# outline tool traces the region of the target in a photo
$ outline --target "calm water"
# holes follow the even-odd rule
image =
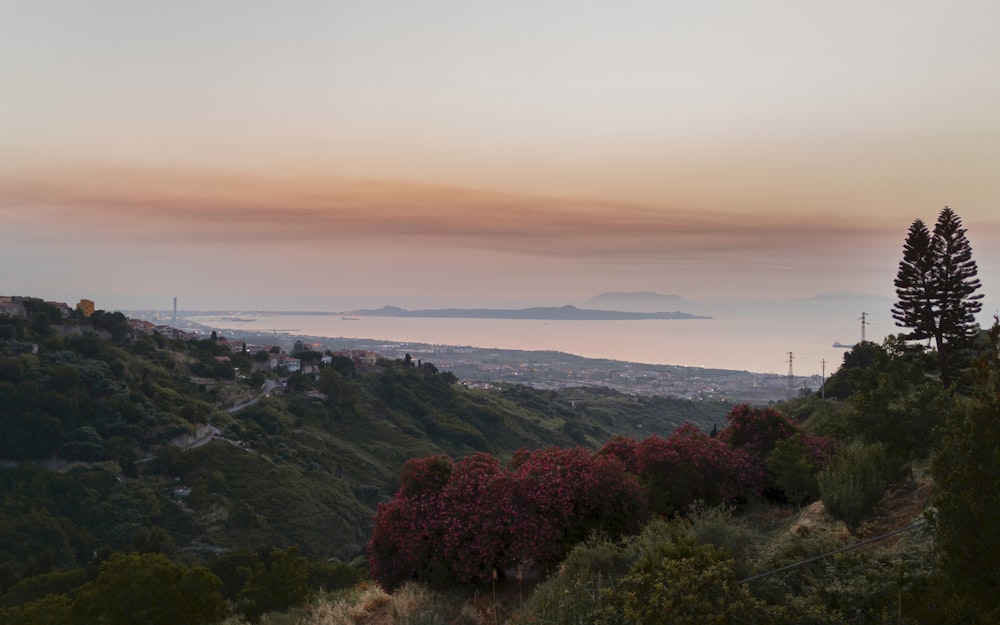
[[[188,317],[194,321],[222,330],[276,331],[313,336],[380,339],[389,342],[405,342],[528,350],[555,350],[592,358],[609,358],[623,361],[782,373],[788,373],[788,352],[794,354],[795,375],[819,375],[825,358],[827,375],[841,364],[845,350],[832,347],[833,342],[856,342],[859,338],[859,325],[852,319],[808,319],[735,317],[691,320],[591,321],[502,320],[492,319],[435,319],[388,317],[360,317],[356,320],[344,320],[340,315],[289,315],[257,316],[254,322],[235,322],[219,317]],[[868,340],[882,340],[869,333]]]

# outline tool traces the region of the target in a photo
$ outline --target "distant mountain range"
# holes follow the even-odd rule
[[[601,293],[586,300],[586,305],[598,308],[608,308],[619,310],[642,312],[650,312],[666,310],[691,309],[698,305],[676,294],[663,294],[650,291],[618,291]]]
[[[584,309],[569,305],[559,307],[536,307],[520,309],[468,309],[456,308],[421,310],[410,310],[393,306],[385,306],[377,309],[355,310],[350,312],[354,316],[384,316],[422,318],[471,318],[494,319],[555,320],[637,320],[660,319],[707,319],[711,318],[678,311],[668,312],[634,312],[610,310]]]
[[[236,315],[230,310],[204,310],[193,313],[202,316],[223,316],[232,321],[250,321],[253,317],[279,314],[328,316],[337,315],[352,319],[363,316],[428,318],[479,318],[502,319],[574,320],[699,319],[715,319],[739,317],[750,318],[828,318],[842,325],[857,319],[863,312],[867,312],[871,323],[882,323],[886,332],[895,328],[889,314],[893,301],[890,297],[854,292],[832,292],[798,298],[778,299],[737,299],[706,302],[697,302],[675,294],[665,294],[649,291],[616,291],[600,293],[583,301],[581,306],[548,306],[512,309],[474,308],[410,309],[389,305],[373,309],[356,309],[338,312],[326,310],[245,310]],[[160,311],[168,320],[170,311]]]
[[[586,300],[585,304],[589,307],[641,312],[648,312],[660,310],[683,310],[690,314],[715,318],[739,316],[761,318],[821,318],[842,319],[844,323],[860,316],[862,312],[867,312],[871,321],[884,321],[888,330],[893,327],[888,315],[894,301],[889,297],[848,291],[830,292],[805,297],[778,299],[726,299],[710,302],[696,302],[675,294],[665,294],[648,291],[619,291],[602,293]]]

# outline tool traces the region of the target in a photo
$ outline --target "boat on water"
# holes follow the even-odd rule
[[[356,320],[360,320],[360,318],[359,317],[349,316],[342,316],[342,320],[349,321]]]
[[[854,345],[842,344],[841,342],[837,341],[831,346],[835,348],[851,349],[855,346]]]

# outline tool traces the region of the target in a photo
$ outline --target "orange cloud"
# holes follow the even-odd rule
[[[182,241],[186,243],[289,242],[341,243],[362,242],[440,246],[563,258],[635,259],[640,258],[675,258],[695,254],[730,254],[821,249],[879,237],[900,237],[905,225],[895,224],[873,230],[873,224],[812,217],[790,220],[786,217],[713,214],[588,199],[534,197],[479,190],[401,182],[361,181],[322,177],[279,178],[262,175],[87,167],[0,175],[0,213],[44,215],[56,231],[86,229],[98,236],[123,237],[150,244]]]

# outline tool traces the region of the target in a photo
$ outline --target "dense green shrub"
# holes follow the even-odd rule
[[[63,571],[57,571],[31,577],[23,580],[12,586],[0,599],[0,606],[7,607],[21,606],[28,603],[36,601],[48,595],[59,594],[66,594],[87,581],[87,573],[85,569],[79,568]]]
[[[818,475],[818,481],[821,495],[827,511],[836,518],[844,521],[850,531],[854,532],[867,517],[871,515],[886,489],[889,479],[892,474],[884,447],[880,444],[864,445],[858,441],[842,448],[832,459],[829,467]]]
[[[698,544],[686,537],[672,542],[661,543],[638,559],[617,589],[603,593],[623,622],[650,625],[701,625],[705,623],[749,623],[786,622],[769,613],[763,603],[753,597],[745,586],[737,583],[733,561],[726,556],[724,552],[709,544]]]
[[[113,623],[117,625],[173,625],[180,623],[195,625],[215,623],[226,615],[228,607],[219,590],[220,580],[204,567],[191,568],[171,561],[161,554],[118,554],[101,563],[98,578],[78,589],[72,607],[72,623]]]
[[[735,571],[738,578],[743,579],[756,572],[755,567],[756,552],[764,540],[763,533],[744,518],[734,516],[734,508],[727,506],[708,507],[696,504],[691,510],[687,518],[689,523],[688,533],[697,542],[703,544],[711,544],[722,551],[734,560]]]
[[[787,439],[779,441],[775,444],[766,462],[768,469],[774,477],[774,483],[782,491],[789,501],[798,505],[819,495],[819,487],[817,475],[822,465],[807,445],[807,437],[803,434],[797,434]]]
[[[635,558],[633,551],[620,543],[601,538],[589,540],[579,545],[571,551],[558,573],[536,587],[515,621],[557,625],[567,625],[579,623],[610,623],[615,621],[615,611],[604,594],[609,591],[614,592],[619,582],[628,572]]]
[[[72,610],[73,600],[66,594],[51,594],[19,607],[4,609],[0,609],[0,621],[6,625],[66,625],[72,623]]]
[[[255,621],[266,612],[286,609],[305,602],[311,593],[308,583],[310,565],[295,546],[285,551],[273,547],[269,550],[261,550],[248,571],[246,583],[239,595],[237,605],[241,612],[251,621]]]
[[[933,429],[942,423],[953,402],[953,396],[938,378],[927,374],[928,364],[921,348],[906,344],[900,337],[889,337],[877,351],[872,365],[867,368],[853,370],[850,376],[852,410],[846,413],[850,433],[870,443],[879,442],[884,444],[887,452],[905,461],[911,458],[925,458],[930,450]]]
[[[816,597],[827,613],[840,614],[847,623],[917,623],[916,617],[922,610],[921,597],[931,586],[934,561],[928,549],[912,548],[898,552],[880,551],[871,552],[855,551],[839,554],[826,560],[822,586],[815,586]]]
[[[362,581],[365,577],[361,570],[353,566],[340,562],[321,561],[308,563],[308,584],[310,589],[314,591],[333,591],[355,585]]]

